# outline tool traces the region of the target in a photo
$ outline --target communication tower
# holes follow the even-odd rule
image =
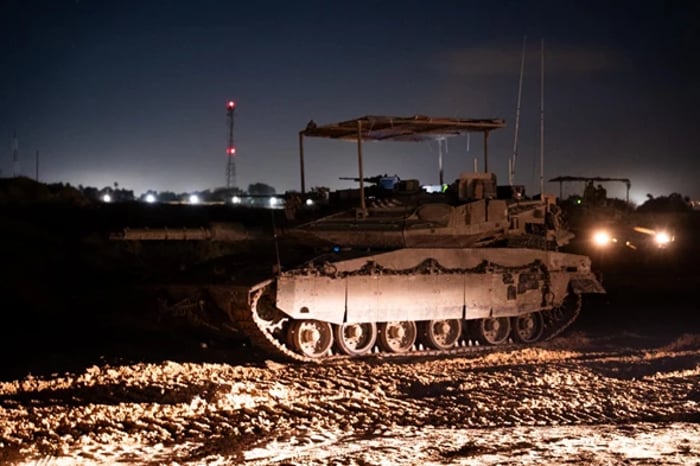
[[[226,185],[227,189],[236,188],[236,171],[235,164],[236,148],[234,142],[234,124],[235,102],[232,100],[227,103],[227,115],[229,131],[228,144],[226,152],[228,156],[226,175],[227,184]]]

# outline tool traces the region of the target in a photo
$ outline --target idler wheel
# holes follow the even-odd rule
[[[422,342],[433,349],[444,350],[454,347],[462,333],[462,321],[458,319],[448,319],[444,320],[433,320],[422,323]]]
[[[544,326],[542,314],[539,312],[534,312],[525,315],[514,317],[512,319],[512,336],[514,340],[523,343],[533,343],[539,340],[542,336],[544,330]]]
[[[293,350],[308,357],[315,358],[323,357],[327,355],[333,343],[333,333],[330,323],[313,320],[299,320],[291,323],[288,330],[288,342]]]
[[[336,348],[344,354],[351,356],[360,356],[369,353],[376,343],[377,335],[377,328],[375,323],[349,323],[347,324],[333,326]]]
[[[498,318],[489,318],[479,319],[473,322],[472,327],[475,338],[482,343],[490,345],[498,345],[506,342],[511,330],[510,319],[507,317],[500,317]]]
[[[379,345],[383,351],[397,353],[401,353],[409,351],[415,343],[417,335],[417,328],[415,322],[411,321],[397,321],[393,322],[387,322],[379,325],[378,339]]]

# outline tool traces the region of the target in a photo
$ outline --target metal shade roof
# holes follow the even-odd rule
[[[470,132],[486,132],[505,127],[505,121],[501,119],[472,119],[438,118],[417,115],[412,117],[380,116],[366,116],[346,121],[324,125],[318,125],[311,119],[306,128],[299,133],[304,136],[319,137],[352,141],[357,141],[358,135],[358,122],[361,126],[361,136],[363,140],[417,141],[432,140],[456,136]]]
[[[629,187],[631,183],[630,179],[626,178],[593,177],[571,176],[560,176],[548,180],[551,182],[574,182],[581,181],[588,182],[586,181],[609,182],[623,182]]]

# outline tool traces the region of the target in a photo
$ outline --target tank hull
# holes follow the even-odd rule
[[[249,339],[253,345],[275,357],[293,361],[316,362],[377,354],[395,356],[424,354],[435,355],[461,353],[474,344],[501,348],[505,345],[530,344],[556,336],[574,322],[580,311],[581,294],[606,292],[590,268],[590,259],[585,256],[542,250],[507,248],[429,249],[404,249],[347,258],[339,254],[327,255],[252,285],[218,283],[205,288],[210,301],[228,317],[219,321],[219,327],[235,330]]]
[[[548,251],[512,248],[466,248],[462,249],[404,249],[347,260],[329,261],[320,264],[283,273],[276,280],[276,307],[293,319],[313,319],[337,324],[405,320],[419,321],[441,319],[475,319],[495,317],[511,317],[560,306],[569,292],[605,292],[590,269],[590,260],[585,256]]]

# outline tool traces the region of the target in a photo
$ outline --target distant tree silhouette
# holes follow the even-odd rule
[[[158,194],[158,197],[159,201],[164,202],[173,202],[178,201],[181,197],[182,196],[175,193],[176,192],[168,191],[163,191]]]
[[[272,195],[276,194],[275,188],[267,184],[260,182],[249,184],[247,192],[252,195]]]
[[[648,200],[637,208],[638,212],[656,213],[667,212],[682,212],[691,211],[692,209],[689,198],[685,197],[678,193],[673,193],[667,196],[654,197],[648,193]]]
[[[222,187],[218,187],[212,191],[211,196],[212,201],[231,202],[232,196],[239,196],[244,194],[243,190],[239,188],[235,187],[231,188]]]
[[[99,200],[99,191],[96,187],[87,186],[80,188],[80,185],[79,188],[85,197],[90,200],[93,201]]]

